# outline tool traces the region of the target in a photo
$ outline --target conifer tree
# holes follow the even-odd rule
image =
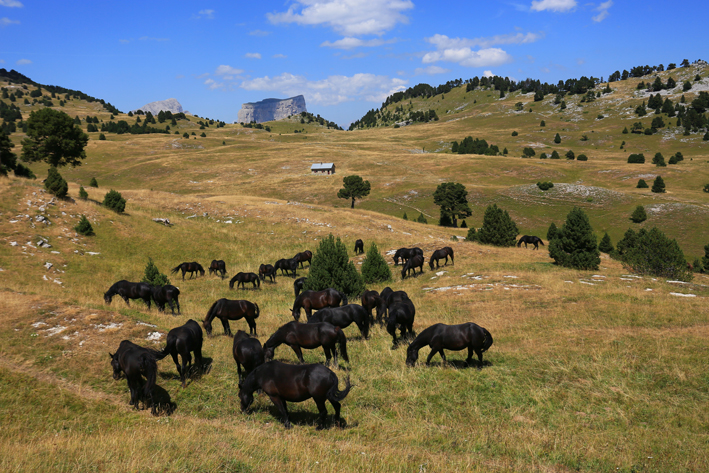
[[[477,241],[484,244],[490,244],[495,246],[510,247],[516,245],[516,237],[519,232],[515,223],[510,217],[508,212],[498,208],[496,204],[492,204],[486,208],[483,220],[483,225],[477,233]]]
[[[424,213],[419,213],[421,214],[417,217],[416,221],[420,223],[427,224],[428,222],[426,218],[423,214]]]
[[[649,231],[643,229],[638,232],[634,245],[628,249],[622,260],[624,264],[634,272],[640,274],[645,274],[662,277],[685,281],[691,280],[693,276],[689,270],[683,253],[676,241],[667,237],[658,228],[653,228]]]
[[[640,178],[637,184],[636,188],[647,188],[649,187],[645,180]]]
[[[408,217],[406,212],[405,211],[402,218],[405,220],[408,220]]]
[[[48,176],[45,182],[45,187],[49,192],[53,194],[59,198],[65,198],[68,192],[68,184],[59,173],[56,167],[52,166],[48,170]]]
[[[314,290],[319,291],[329,288],[333,288],[352,297],[359,295],[364,291],[365,287],[362,277],[357,271],[354,265],[349,259],[346,247],[339,237],[335,239],[334,235],[330,235],[322,240],[314,254],[308,277],[304,285],[304,290]]]
[[[90,181],[89,186],[93,187],[98,188],[98,185],[97,181],[95,177],[92,177]]]
[[[657,176],[655,180],[651,189],[652,193],[664,193],[665,191],[665,184],[661,176]]]
[[[557,133],[554,138],[554,143],[558,144],[561,143],[561,138],[559,134],[560,133]]]
[[[659,167],[665,167],[666,165],[663,155],[659,152],[658,151],[653,158],[652,163]]]
[[[144,278],[140,281],[149,284],[152,286],[160,286],[169,285],[170,281],[166,275],[161,273],[151,258],[150,258],[145,268],[144,273]]]
[[[464,185],[459,183],[447,182],[438,185],[436,190],[433,195],[434,203],[441,207],[441,225],[449,220],[452,222],[449,226],[457,227],[457,218],[465,219],[473,214],[468,204],[467,197],[467,191]]]
[[[477,241],[477,236],[478,238],[477,232],[475,227],[470,227],[466,236],[466,241],[471,241],[469,242]]]
[[[608,254],[612,253],[614,250],[610,237],[607,232],[606,232],[600,242],[598,248],[600,252]]]
[[[557,151],[555,150],[551,153],[550,159],[560,159],[560,157]]]
[[[88,194],[84,188],[82,187],[84,186],[80,186],[79,194],[79,198],[83,199],[81,200],[85,200],[88,198]]]
[[[383,282],[391,280],[391,271],[386,261],[380,253],[376,244],[372,243],[369,248],[362,264],[361,273],[362,271],[362,278],[365,283],[374,283]]]
[[[550,241],[556,237],[558,232],[557,226],[556,226],[554,222],[552,222],[549,227],[546,236],[548,241]]]
[[[570,268],[586,270],[597,270],[600,263],[599,251],[597,245],[597,240],[587,216],[582,209],[575,207],[568,215],[565,224],[559,229],[555,238],[549,242],[549,255],[559,265]]]
[[[702,257],[701,262],[701,269],[703,273],[709,273],[709,244],[704,247],[705,255]]]
[[[645,210],[643,206],[642,207],[641,205],[636,207],[630,218],[633,222],[638,223],[640,223],[646,220],[647,220],[647,215]]]
[[[126,200],[122,198],[122,195],[118,192],[114,190],[110,190],[109,192],[105,194],[103,205],[107,208],[113,210],[118,213],[121,213],[125,210]]]
[[[78,223],[74,228],[75,231],[80,234],[85,236],[89,236],[94,235],[94,231],[91,224],[84,214],[82,214],[81,218]]]

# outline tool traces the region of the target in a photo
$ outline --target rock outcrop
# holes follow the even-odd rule
[[[161,111],[169,111],[173,113],[180,113],[184,111],[180,103],[174,98],[171,98],[166,100],[153,102],[145,105],[138,109],[147,113],[149,110],[153,115],[157,115]]]
[[[238,113],[238,123],[248,123],[254,121],[258,123],[282,119],[292,115],[300,114],[302,112],[307,112],[304,96],[300,95],[286,99],[274,99],[272,98],[253,103],[244,103]]]

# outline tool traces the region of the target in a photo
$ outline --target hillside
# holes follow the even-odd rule
[[[467,230],[437,227],[432,195],[438,183],[453,180],[467,186],[473,214],[466,223],[479,228],[486,205],[496,203],[511,213],[522,234],[545,236],[550,222],[561,224],[572,206],[584,207],[599,238],[607,230],[615,244],[626,230],[657,226],[679,242],[689,261],[702,254],[709,234],[709,195],[701,190],[709,180],[709,143],[699,133],[686,136],[673,124],[652,135],[621,134],[637,120],[649,125],[654,113],[638,119],[633,111],[646,98],[636,85],[649,77],[611,83],[612,92],[585,104],[566,97],[567,109],[560,113],[552,95],[535,104],[533,96],[455,89],[441,97],[411,100],[415,110],[435,110],[439,121],[396,128],[387,125],[346,133],[299,119],[266,123],[271,132],[192,116],[149,125],[169,129],[170,133],[125,134],[90,132],[85,163],[75,169],[62,169],[72,200],[52,201],[41,185],[47,165],[31,165],[39,180],[0,177],[0,384],[0,415],[7,420],[0,445],[2,471],[44,470],[297,471],[706,471],[709,466],[705,445],[709,396],[703,354],[709,335],[706,317],[709,277],[699,274],[687,284],[630,274],[619,263],[604,256],[597,272],[572,271],[554,266],[546,250],[492,247],[451,239]],[[209,276],[183,281],[168,271],[183,261],[225,260],[229,276],[317,246],[330,233],[342,239],[357,267],[365,256],[353,256],[354,239],[376,242],[383,254],[404,246],[420,246],[427,256],[436,248],[452,246],[457,263],[402,281],[395,267],[391,288],[407,291],[416,305],[415,332],[435,323],[459,324],[470,320],[488,329],[495,339],[482,370],[463,368],[464,352],[447,352],[450,366],[424,365],[425,348],[416,368],[406,368],[404,346],[393,351],[387,331],[375,326],[369,340],[362,340],[354,326],[345,329],[352,364],[335,369],[341,388],[347,375],[356,386],[342,404],[347,427],[315,432],[316,408],[312,401],[288,404],[296,427],[284,431],[268,398],[258,396],[251,414],[240,413],[232,342],[216,323],[214,337],[205,338],[204,351],[212,370],[180,387],[174,364],[168,358],[159,364],[159,395],[177,405],[173,415],[156,417],[129,408],[126,382],[111,379],[108,356],[123,338],[160,349],[168,330],[191,318],[200,322],[216,298],[247,299],[259,303],[258,333],[261,342],[291,318],[293,279],[281,276],[257,290],[228,290],[228,282]],[[182,315],[172,316],[115,298],[108,306],[101,296],[115,280],[140,280],[149,257],[181,290]],[[112,114],[99,103],[70,96],[63,105],[45,89],[35,104],[15,98],[24,120],[48,100],[87,127],[86,115],[110,123]],[[349,202],[335,197],[343,177],[355,173],[372,182],[372,193],[349,210]],[[507,156],[453,155],[450,145],[470,135],[509,150]],[[684,74],[702,76],[684,96],[690,103],[708,83],[709,67],[668,71],[680,85]],[[117,215],[99,205],[108,189],[118,189],[128,201],[125,214]],[[638,178],[650,180],[660,173],[668,186],[666,195],[635,188]],[[589,161],[539,160],[540,152],[565,152],[587,153]],[[657,151],[668,158],[679,150],[685,160],[660,169],[649,162]],[[81,237],[72,230],[83,213],[97,232],[94,237]],[[336,162],[337,175],[311,176],[311,163]],[[633,225],[629,214],[640,203],[648,210],[648,221]],[[276,350],[276,359],[293,362],[295,355],[285,345]],[[323,362],[322,350],[304,350],[305,362]],[[404,211],[412,218],[424,212],[430,225],[401,220]],[[646,164],[627,164],[628,153],[645,153]],[[18,125],[10,136],[19,155],[23,133]],[[114,113],[113,120],[135,124],[139,116]],[[543,193],[535,184],[550,179],[556,187]],[[537,150],[534,159],[520,159],[525,146]],[[86,202],[77,198],[80,184],[90,193]],[[233,331],[247,327],[242,320],[230,323]],[[169,217],[172,228],[152,222]],[[0,84],[15,93],[21,85]],[[100,188],[87,186],[93,176]]]

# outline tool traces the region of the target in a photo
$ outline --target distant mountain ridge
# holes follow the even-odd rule
[[[271,98],[253,103],[244,103],[238,113],[238,123],[249,123],[253,121],[260,123],[270,121],[278,120],[307,111],[304,96],[299,95],[286,99],[277,99]]]
[[[166,100],[161,101],[157,101],[149,103],[139,108],[138,110],[142,110],[144,112],[149,112],[154,115],[156,115],[161,111],[169,111],[173,113],[182,113],[184,112],[182,107],[178,100],[174,98],[171,98]]]

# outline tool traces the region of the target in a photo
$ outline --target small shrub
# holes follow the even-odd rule
[[[587,141],[589,140],[588,135],[584,134],[580,139],[582,141]]]
[[[637,206],[630,218],[634,223],[641,223],[646,220],[647,220],[647,215],[645,210],[643,206]]]
[[[537,185],[540,190],[545,191],[549,189],[554,187],[553,183],[551,182],[538,182]]]
[[[644,179],[639,179],[636,188],[650,188]]]
[[[80,234],[85,236],[89,236],[94,235],[94,232],[91,224],[84,214],[82,214],[81,218],[78,223],[74,228],[75,231]]]
[[[548,157],[546,153],[544,152],[543,151],[540,155],[540,159],[547,159]]]
[[[466,241],[473,242],[473,241],[477,241],[477,237],[478,237],[476,229],[474,227],[470,227],[466,236]]]
[[[408,217],[406,212],[404,213],[402,218],[405,220],[408,220]]]
[[[207,136],[204,132],[200,134],[200,137],[206,138]]]
[[[554,238],[556,237],[558,231],[557,227],[554,222],[552,222],[549,227],[547,233],[547,240],[550,241]]]
[[[391,271],[386,261],[379,251],[375,243],[371,243],[361,267],[362,278],[366,284],[376,283],[388,281],[392,279]]]
[[[587,161],[588,159],[588,158],[585,154],[581,154],[577,156],[576,160],[579,161]]]
[[[65,198],[68,192],[68,184],[59,173],[56,167],[53,166],[48,169],[48,176],[44,184],[47,191],[53,194],[59,198]]]
[[[98,188],[98,184],[96,178],[94,177],[92,177],[90,181],[89,186],[96,188]]]
[[[704,185],[703,190],[704,192],[709,193],[709,183],[708,183]]]
[[[427,224],[428,222],[426,218],[423,214],[424,213],[419,213],[421,214],[417,217],[416,221],[419,223]]]
[[[170,281],[166,275],[161,273],[150,257],[144,271],[144,278],[140,281],[149,284],[153,286],[160,286],[169,285]]]
[[[600,242],[598,248],[600,252],[608,254],[612,253],[614,250],[610,237],[607,232],[606,232]]]
[[[633,154],[629,155],[627,162],[630,163],[634,163],[641,164],[645,163],[645,159],[644,154],[640,153],[638,154]]]
[[[483,224],[478,233],[477,241],[484,244],[490,244],[495,246],[510,247],[516,245],[516,237],[519,232],[515,223],[511,218],[506,210],[504,211],[494,204],[487,207],[484,215]]]
[[[596,238],[587,216],[582,209],[575,207],[568,215],[565,224],[557,231],[557,235],[549,243],[549,255],[558,265],[571,268],[585,270],[597,270],[600,263],[599,251]]]
[[[511,135],[511,136],[515,137],[513,136],[518,136],[518,132],[517,131],[513,131]]]
[[[676,241],[667,237],[657,228],[653,228],[649,231],[642,229],[636,234],[629,229],[622,241],[618,243],[617,257],[631,270],[636,273],[687,281],[691,280],[693,276],[689,270],[683,253]]]
[[[107,208],[113,210],[118,213],[121,213],[125,210],[126,200],[122,198],[122,195],[118,192],[114,190],[110,190],[109,192],[105,194],[103,205]]]
[[[352,297],[359,295],[364,291],[365,287],[362,277],[357,271],[353,262],[349,260],[347,249],[340,239],[331,235],[321,240],[314,254],[308,277],[302,289],[319,291],[329,288],[333,288]]]
[[[664,193],[666,189],[665,183],[661,177],[662,176],[657,176],[655,180],[651,189],[652,193]]]
[[[100,133],[99,138],[99,140],[104,141],[106,140],[106,137],[104,133]]]
[[[79,193],[79,198],[83,199],[81,200],[85,200],[88,198],[88,194],[84,188],[82,187],[84,186],[80,186]]]
[[[554,141],[554,143],[558,144],[561,143],[561,138],[558,132],[555,136]]]
[[[575,159],[575,155],[573,151],[571,150],[569,150],[565,155],[568,160],[573,160]]]

